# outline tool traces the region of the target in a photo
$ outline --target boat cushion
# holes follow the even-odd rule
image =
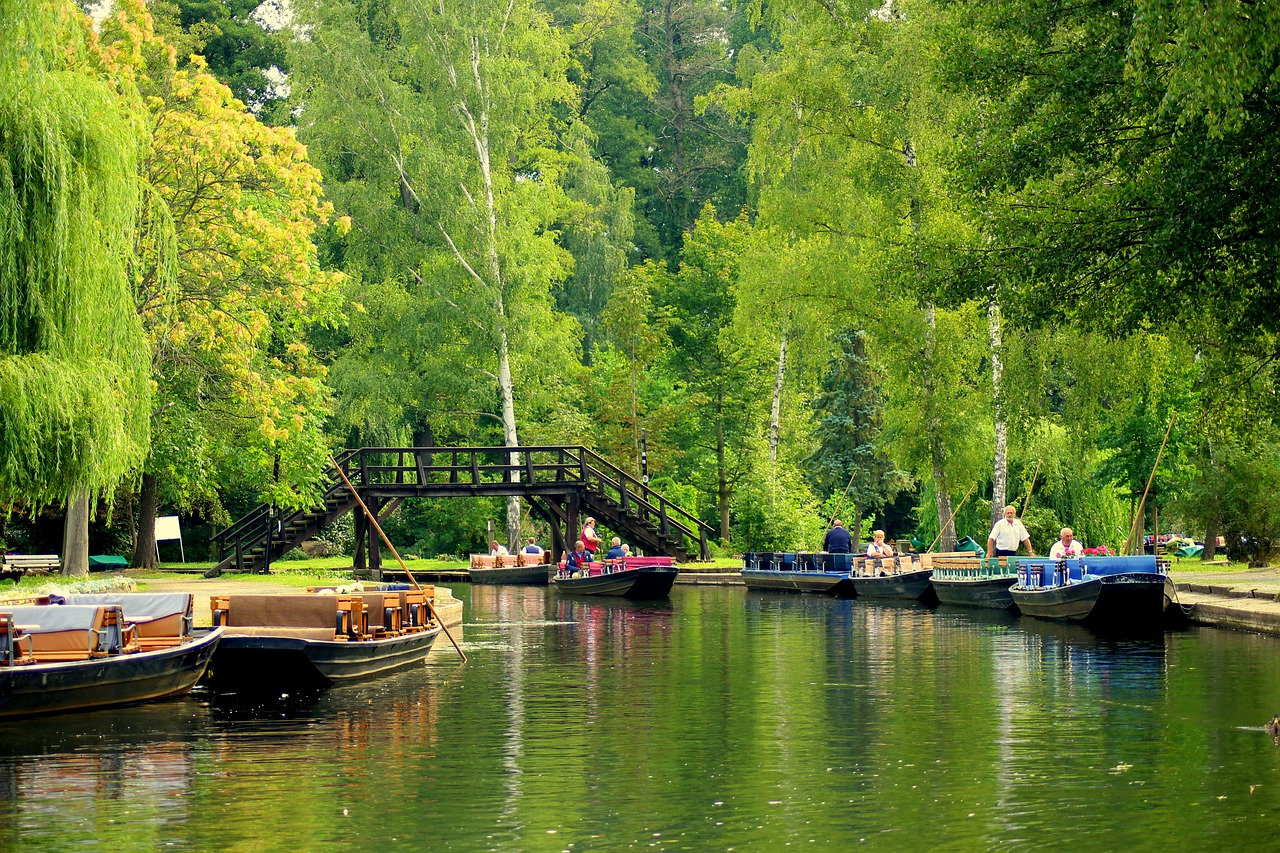
[[[193,595],[189,593],[100,593],[96,594],[69,594],[61,597],[64,605],[116,605],[121,607],[126,621],[137,625],[140,637],[177,636],[186,636],[191,633],[193,606]]]
[[[338,607],[338,596],[319,594],[236,594],[229,596],[226,625],[230,627],[319,628],[327,629],[330,634],[334,634]]]
[[[13,625],[32,638],[32,649],[38,660],[43,655],[82,654],[85,658],[93,654],[118,653],[122,647],[121,625],[118,617],[111,625],[110,614],[113,609],[119,615],[119,609],[101,605],[25,605],[5,608],[11,614]]]
[[[333,628],[284,627],[260,626],[240,626],[242,627],[227,628],[224,637],[283,637],[307,640],[338,641],[345,641],[346,637],[337,636]]]

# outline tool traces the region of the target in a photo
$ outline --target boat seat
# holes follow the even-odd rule
[[[32,653],[32,638],[13,622],[13,617],[11,613],[0,613],[0,665],[10,666],[31,662],[33,658]],[[26,649],[22,649],[25,643]]]
[[[304,630],[310,633],[328,632],[328,639],[357,638],[361,636],[364,602],[359,596],[328,594],[230,594],[211,597],[214,626],[225,625],[229,635],[245,633],[242,629],[279,629],[280,633],[258,633],[249,635],[291,636],[304,636],[293,631]]]
[[[522,552],[517,555],[519,566],[532,566],[549,564],[549,552],[545,552],[538,554],[533,554]]]
[[[494,556],[473,554],[470,558],[470,564],[472,568],[494,568],[498,559]]]
[[[120,606],[109,605],[26,605],[8,608],[12,621],[30,640],[30,653],[35,662],[50,662],[86,660],[125,652],[124,620]]]
[[[427,605],[428,599],[434,596],[434,586],[423,586],[417,589],[389,591],[383,594],[398,596],[400,612],[400,630],[407,633],[424,630],[431,625],[431,611]]]
[[[518,555],[508,554],[497,556],[498,564],[502,567],[515,567],[519,565],[518,559]]]
[[[138,647],[143,650],[174,647],[191,641],[194,621],[193,611],[194,597],[191,593],[122,593],[70,594],[58,597],[64,605],[116,605],[121,607],[127,630],[136,639]]]
[[[375,592],[361,594],[364,605],[365,622],[364,633],[376,636],[397,636],[403,633],[402,628],[403,614],[400,596],[394,592]]]

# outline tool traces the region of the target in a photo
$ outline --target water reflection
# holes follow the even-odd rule
[[[255,707],[201,694],[180,702],[0,726],[0,841],[6,849],[65,849],[115,840],[146,848],[283,850],[418,849],[426,838],[433,850],[609,850],[643,846],[678,850],[843,849],[862,840],[881,849],[1032,847],[1102,849],[1195,843],[1215,849],[1254,848],[1271,825],[1265,815],[1280,790],[1280,753],[1260,727],[1280,705],[1273,638],[1197,631],[1133,639],[1104,638],[1077,626],[1022,620],[1000,613],[747,592],[741,589],[677,587],[668,604],[563,596],[545,587],[465,587],[467,665],[450,654],[387,678]]]

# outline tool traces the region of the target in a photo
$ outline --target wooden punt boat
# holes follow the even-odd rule
[[[888,558],[875,558],[855,557],[850,579],[858,597],[929,601],[935,600],[931,582],[932,569],[922,567],[920,554],[904,554]]]
[[[660,599],[668,596],[678,575],[678,569],[670,557],[632,557],[627,559],[592,563],[586,573],[580,572],[573,576],[566,574],[563,563],[552,580],[557,591],[579,595],[621,596],[633,599]]]
[[[426,586],[421,590],[391,590],[349,595],[330,594],[236,595],[214,596],[211,602],[215,623],[227,629],[209,667],[211,687],[220,692],[270,692],[320,688],[371,677],[424,662],[442,629],[430,616],[425,600],[434,590]]]
[[[1017,580],[1016,570],[1005,557],[988,559],[971,551],[922,555],[922,563],[932,566],[931,584],[940,604],[1001,610],[1011,610],[1016,606],[1009,590]]]
[[[471,555],[469,577],[471,583],[480,584],[511,585],[548,585],[550,576],[556,568],[549,563],[550,555],[544,552],[540,555],[516,554],[496,557],[487,555]]]
[[[1167,575],[1167,563],[1149,554],[1127,557],[1088,557],[1055,561],[1032,558],[1016,558],[1018,581],[1009,591],[1023,615],[1085,623],[1094,627],[1115,630],[1155,629],[1163,624],[1173,597],[1173,586]]]
[[[819,554],[754,552],[743,554],[744,566],[740,574],[747,589],[767,591],[806,592],[829,595],[839,598],[853,598],[856,594],[849,578],[849,571],[852,565],[852,556],[847,554]]]
[[[199,635],[191,630],[189,619],[167,620],[165,625],[179,624],[176,634],[162,636],[158,625],[152,625],[145,645],[140,641],[138,623],[131,619],[131,611],[144,611],[160,597],[171,603],[179,597],[171,594],[153,597],[135,593],[127,606],[119,603],[45,604],[0,607],[0,718],[40,715],[138,703],[184,695],[199,681],[223,635],[220,628]],[[185,615],[190,613],[190,595],[182,594]],[[142,621],[160,622],[153,606],[151,618]],[[111,599],[107,595],[85,598]]]

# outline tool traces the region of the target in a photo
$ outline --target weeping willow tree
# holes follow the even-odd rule
[[[87,543],[71,538],[87,531],[87,495],[111,488],[142,460],[147,447],[150,402],[149,349],[133,304],[129,279],[139,203],[139,168],[147,135],[138,100],[123,96],[107,82],[75,68],[85,37],[74,7],[59,0],[0,0],[0,141],[0,506],[23,511],[66,501],[80,511],[68,516],[68,537],[87,558]],[[81,560],[69,544],[63,563],[74,572]]]

